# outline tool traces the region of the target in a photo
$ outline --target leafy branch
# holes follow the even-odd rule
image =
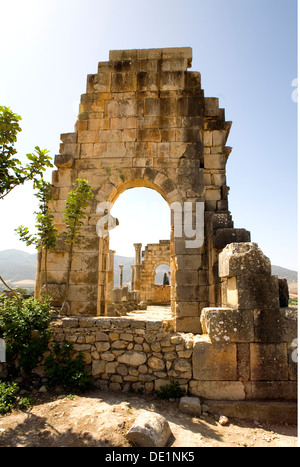
[[[66,240],[65,242],[68,246],[68,258],[67,273],[65,299],[60,311],[62,313],[68,300],[69,291],[70,273],[72,267],[73,251],[73,246],[80,243],[82,237],[80,234],[80,229],[83,224],[83,220],[88,214],[85,209],[89,206],[89,201],[94,195],[91,190],[91,187],[86,179],[77,179],[73,185],[73,189],[68,194],[66,201],[66,208],[64,211],[65,215],[63,221],[66,225]]]
[[[43,177],[43,173],[46,169],[53,166],[50,155],[48,156],[49,151],[36,146],[34,152],[26,155],[29,162],[23,167],[21,161],[15,157],[17,152],[14,146],[17,140],[18,133],[22,131],[19,123],[22,118],[8,107],[0,106],[0,200],[5,198],[15,187],[22,185],[27,181],[33,180],[35,188],[39,180]]]

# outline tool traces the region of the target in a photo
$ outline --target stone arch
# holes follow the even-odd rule
[[[175,261],[171,261],[171,252],[173,248],[173,240],[172,238],[169,240],[162,240],[156,244],[148,244],[142,254],[143,260],[141,267],[141,299],[150,303],[155,303],[155,271],[158,266],[162,264],[166,264],[170,265],[171,271]],[[171,281],[171,295],[174,295],[175,291],[175,283]],[[174,312],[175,303],[173,302],[172,312]],[[173,278],[174,276],[174,270],[173,272]]]
[[[129,178],[126,180],[120,177],[120,181],[114,180],[114,187],[108,197],[107,201],[113,204],[120,195],[121,194],[128,189],[136,188],[140,187],[152,189],[161,195],[164,199],[169,205],[173,202],[182,200],[179,191],[175,186],[171,179],[167,177],[164,173],[158,171],[158,170],[153,169],[150,171],[145,170],[141,173],[139,178]],[[166,187],[169,187],[169,191],[167,191]]]
[[[174,185],[171,180],[157,170],[153,170],[150,177],[150,172],[146,170],[145,178],[141,178],[124,180],[123,178],[118,180],[114,178],[113,186],[110,193],[102,193],[101,197],[96,201],[108,203],[106,205],[113,205],[121,194],[128,189],[138,188],[142,187],[151,189],[159,193],[169,206],[174,200],[178,200],[180,196],[179,192]],[[109,234],[105,239],[99,238],[99,260],[98,283],[97,310],[97,315],[106,315],[108,306],[110,303],[110,298],[107,285],[109,281],[108,277],[109,273],[108,269],[109,259]],[[139,289],[141,301],[151,301],[154,294],[152,280],[153,270],[151,273],[151,278],[149,283],[149,276],[146,265],[146,272],[142,262],[140,274],[141,274],[140,281],[141,285]],[[170,243],[174,242],[172,235],[173,228],[172,223],[172,213],[170,208],[170,240],[167,241],[168,255],[164,256],[164,260],[170,262]],[[162,188],[168,185],[172,191],[165,193]],[[175,316],[175,303],[173,303],[172,310]],[[173,283],[170,288],[175,288]],[[103,189],[100,186],[100,191]],[[156,261],[161,261],[161,258]],[[150,179],[153,178],[154,182]]]
[[[60,235],[56,249],[48,254],[48,276],[55,304],[61,303],[66,282],[67,250],[64,240],[63,211],[67,194],[76,178],[85,178],[94,189],[95,197],[91,204],[89,213],[82,228],[83,242],[75,248],[70,281],[69,315],[105,315],[105,308],[108,260],[108,242],[98,238],[95,228],[99,219],[97,204],[101,202],[113,202],[125,189],[141,186],[152,188],[163,196],[170,206],[176,201],[181,208],[185,202],[193,202],[193,208],[198,201],[205,203],[205,242],[200,248],[187,247],[187,236],[183,229],[172,229],[178,225],[183,228],[183,217],[171,220],[172,302],[175,318],[176,330],[184,332],[200,332],[200,313],[204,306],[216,306],[221,303],[221,280],[218,274],[218,255],[227,243],[250,240],[249,233],[242,229],[234,229],[228,206],[225,166],[231,149],[225,146],[232,122],[226,122],[224,109],[220,109],[218,98],[206,98],[202,89],[200,73],[189,71],[192,60],[192,48],[187,48],[111,51],[107,62],[99,62],[97,73],[88,75],[86,93],[81,96],[78,119],[73,133],[62,134],[60,152],[55,158],[56,169],[52,175],[53,199],[51,205],[55,224]],[[44,256],[40,254],[36,286],[36,297],[43,291],[45,279]]]
[[[162,262],[162,263],[157,265],[154,270],[154,283],[157,284],[157,276],[160,271],[157,270],[162,266],[166,266],[168,269],[169,267],[167,275],[170,276],[171,271],[170,266],[171,265],[164,263],[166,262]],[[169,276],[168,279],[169,281]]]

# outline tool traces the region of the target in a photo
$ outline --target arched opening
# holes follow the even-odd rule
[[[155,270],[155,282],[154,280],[155,285],[170,285],[170,278],[171,270],[169,265],[165,264],[160,264],[162,265],[157,266]]]
[[[111,210],[111,215],[119,220],[119,225],[114,229],[110,231],[110,248],[121,256],[128,257],[134,257],[134,250],[133,245],[136,243],[142,243],[143,248],[150,243],[156,243],[160,240],[170,238],[170,210],[167,203],[158,192],[153,189],[142,187],[127,189],[121,193],[115,201]]]
[[[169,205],[161,194],[154,186],[134,187],[127,183],[109,197],[113,205],[110,210],[110,214],[113,218],[118,219],[117,226],[111,230],[104,241],[102,239],[102,250],[107,258],[102,264],[102,270],[107,266],[105,287],[106,313],[110,315],[126,315],[128,312],[156,302],[155,297],[153,273],[153,264],[147,263],[148,247],[155,252],[155,263],[164,263],[169,283],[167,300],[158,300],[161,302],[170,304],[171,274],[169,274],[171,261],[170,256],[171,217]]]

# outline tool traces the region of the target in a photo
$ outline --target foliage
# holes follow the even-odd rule
[[[4,414],[10,412],[13,408],[17,408],[21,410],[26,409],[31,406],[35,403],[35,399],[30,396],[25,396],[19,399],[18,397],[19,389],[18,385],[13,382],[0,382],[0,414]]]
[[[297,306],[298,304],[298,298],[291,298],[289,301],[289,305],[293,306]]]
[[[0,414],[4,414],[11,411],[12,409],[16,404],[18,392],[19,389],[16,383],[8,382],[0,382]]]
[[[21,299],[17,297],[8,298],[5,294],[0,295],[0,337],[5,340],[6,348],[6,356],[8,365],[11,372],[18,370],[23,370],[26,375],[35,367],[42,358],[43,354],[47,349],[50,336],[50,329],[49,325],[50,319],[50,297],[45,297],[42,302],[31,297],[27,299]]]
[[[39,199],[39,212],[35,212],[36,216],[36,223],[37,233],[36,235],[30,234],[28,228],[22,225],[15,229],[19,235],[21,240],[25,242],[27,246],[35,245],[37,248],[41,247],[44,249],[50,249],[55,247],[57,238],[57,230],[53,223],[53,216],[51,211],[48,206],[49,201],[52,199],[51,188],[50,183],[41,180],[36,183],[39,190],[35,196]]]
[[[22,166],[20,160],[15,157],[17,151],[14,146],[17,140],[17,136],[21,129],[19,124],[21,117],[13,112],[9,107],[0,106],[0,199],[2,199],[10,193],[16,186],[24,184],[27,180],[33,180],[35,185],[39,181],[47,167],[53,167],[51,159],[48,155],[49,151],[45,149],[41,149],[36,145],[34,153],[25,155],[29,161],[26,165]]]
[[[88,215],[85,211],[89,204],[89,200],[94,196],[89,185],[87,180],[83,179],[77,179],[75,183],[73,184],[73,188],[68,194],[66,202],[66,208],[64,211],[65,215],[63,221],[66,225],[66,243],[71,244],[78,244],[81,239],[80,232],[80,228],[83,224],[82,220]]]
[[[30,233],[28,228],[22,225],[15,229],[18,234],[19,234],[20,240],[25,242],[27,246],[35,245],[36,247],[45,251],[45,279],[46,287],[48,286],[47,261],[47,254],[49,249],[55,248],[57,237],[57,230],[53,222],[54,218],[48,204],[52,197],[51,187],[50,183],[46,182],[42,179],[36,182],[36,186],[39,190],[35,195],[39,200],[39,212],[35,212],[36,216],[36,222],[37,234],[34,235]]]
[[[65,299],[61,308],[61,312],[62,312],[68,300],[70,273],[72,265],[73,246],[79,244],[81,240],[80,229],[83,224],[83,219],[89,214],[85,211],[89,204],[89,200],[94,196],[92,189],[87,180],[83,179],[77,179],[73,185],[73,189],[68,194],[66,201],[66,208],[64,211],[65,215],[63,221],[66,225],[66,242],[69,246],[66,285]]]
[[[155,391],[155,393],[160,399],[180,398],[184,396],[186,392],[184,389],[179,386],[179,382],[177,381],[171,381],[170,384],[163,386],[158,390]]]
[[[46,357],[45,362],[45,368],[48,379],[47,385],[50,387],[60,386],[67,390],[82,393],[92,388],[93,384],[92,379],[90,375],[84,366],[84,355],[80,352],[74,358],[72,355],[73,347],[71,343],[67,341],[64,341],[60,344],[56,342],[53,346],[53,353]]]
[[[167,273],[164,273],[163,281],[163,285],[170,285],[169,280]]]
[[[34,397],[30,396],[25,396],[21,398],[18,403],[18,407],[21,411],[22,410],[26,409],[34,405],[36,401]]]

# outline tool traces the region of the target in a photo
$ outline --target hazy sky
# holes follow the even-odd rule
[[[297,1],[293,0],[155,0],[148,2],[141,0],[12,0],[8,1],[0,0],[0,105],[10,106],[12,110],[22,116],[22,130],[17,145],[19,156],[33,151],[36,145],[50,150],[53,157],[59,152],[60,134],[74,131],[80,95],[85,93],[87,74],[96,73],[98,61],[108,61],[109,50],[138,48],[193,47],[193,70],[201,72],[202,84],[206,97],[219,97],[221,107],[225,107],[226,119],[233,122],[227,145],[233,148],[227,166],[227,182],[230,187],[229,205],[236,227],[243,227],[251,231],[252,237],[274,264],[297,270],[297,105],[293,99],[297,74]],[[134,232],[137,238],[129,239],[129,247],[135,240],[142,243],[155,242],[169,235],[168,206],[156,192],[148,191],[155,199],[152,205],[148,193],[143,209],[141,191],[131,190],[123,194],[115,203],[114,214],[123,218],[118,232],[113,232],[111,246],[120,254],[133,254],[126,246],[127,233],[121,230],[129,220],[135,203],[139,203],[138,225],[130,224],[127,232]],[[37,207],[30,185],[15,189],[0,205],[0,249],[14,248],[27,249],[14,235],[14,229],[21,224],[34,227],[33,211]],[[46,176],[51,179],[51,171]]]

